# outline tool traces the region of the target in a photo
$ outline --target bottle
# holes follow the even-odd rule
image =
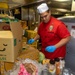
[[[60,65],[61,75],[62,75],[63,70],[65,66],[65,62],[64,58],[60,57],[59,60],[60,58]]]
[[[65,66],[65,62],[64,58],[61,59],[62,63],[62,67],[64,68]]]
[[[49,65],[49,72],[53,75],[55,75],[56,68],[55,65],[55,60],[50,60]]]
[[[65,66],[65,62],[64,58],[61,57],[60,60],[60,67],[62,70]]]
[[[61,74],[60,63],[60,59],[59,58],[55,58],[55,62],[56,68],[56,75],[60,75]]]

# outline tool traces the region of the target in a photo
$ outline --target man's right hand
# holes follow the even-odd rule
[[[28,42],[28,44],[32,44],[35,40],[33,39],[29,39]]]

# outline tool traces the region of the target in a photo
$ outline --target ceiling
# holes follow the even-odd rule
[[[71,10],[72,0],[48,0],[48,2],[47,2],[50,7],[51,7],[52,11],[52,13],[58,15],[56,14],[61,14],[67,12],[71,12]]]
[[[47,3],[49,7],[51,7],[53,13],[56,14],[60,13],[71,12],[72,2],[74,0],[0,0],[0,2],[6,2],[11,10],[13,8],[20,6],[19,7],[23,6],[27,6],[35,4],[35,5],[40,3],[41,2],[46,2]]]
[[[44,1],[49,2],[47,3],[51,5],[51,7],[57,8],[55,7],[60,8],[68,8],[69,9],[71,5],[72,1],[73,0],[0,0],[0,2],[5,2],[9,5],[9,9],[10,8],[17,6],[20,6],[21,4],[21,6],[30,4],[34,3],[38,2],[36,3]]]

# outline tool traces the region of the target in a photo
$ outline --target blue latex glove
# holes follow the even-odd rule
[[[29,39],[28,42],[28,44],[32,44],[35,40],[33,39]]]
[[[56,49],[56,47],[54,46],[48,46],[44,49],[48,52],[54,52]]]

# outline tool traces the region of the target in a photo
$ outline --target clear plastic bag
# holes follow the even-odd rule
[[[31,63],[35,66],[37,70],[36,75],[41,75],[42,70],[47,69],[47,66],[46,65],[42,65],[42,64],[37,62],[37,61],[29,59],[18,59],[19,61],[15,63],[13,69],[11,69],[11,70],[6,72],[5,70],[5,75],[18,75],[18,74],[20,70],[20,65],[23,64],[27,63]]]

